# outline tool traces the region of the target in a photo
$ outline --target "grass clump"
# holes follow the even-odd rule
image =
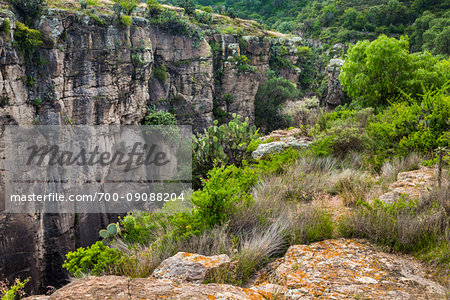
[[[447,174],[447,182],[441,188],[435,187],[427,194],[418,199],[410,200],[404,197],[389,205],[376,199],[373,204],[363,203],[351,214],[342,219],[339,229],[343,236],[365,238],[373,242],[387,246],[394,250],[413,254],[427,261],[441,272],[440,276],[448,279],[450,267],[450,234],[450,192]]]

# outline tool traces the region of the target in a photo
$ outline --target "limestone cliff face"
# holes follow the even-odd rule
[[[44,45],[35,51],[32,61],[25,59],[23,54],[14,46],[15,14],[6,10],[0,10],[0,24],[9,19],[11,26],[11,32],[0,32],[0,159],[4,160],[3,129],[6,124],[35,124],[46,125],[69,124],[137,124],[141,123],[149,106],[174,112],[181,124],[192,124],[195,132],[209,126],[214,121],[213,106],[227,113],[238,113],[253,120],[255,96],[269,66],[271,50],[281,40],[259,37],[242,37],[218,34],[207,36],[198,44],[191,37],[169,33],[149,24],[145,18],[133,17],[133,26],[128,27],[121,25],[111,16],[103,16],[101,21],[79,13],[50,8],[36,23],[36,27],[44,34]],[[115,216],[104,214],[70,215],[16,215],[1,213],[4,205],[1,194],[0,199],[0,279],[32,276],[31,288],[36,291],[45,289],[49,285],[61,285],[67,281],[67,275],[61,268],[66,253],[79,247],[92,244],[98,237],[98,230],[114,220]],[[250,60],[251,72],[242,72],[234,62],[233,57],[244,55]],[[298,78],[297,70],[284,70],[280,74],[295,82]],[[295,43],[290,40],[288,58],[295,63]],[[0,163],[0,186],[3,191],[3,171]]]

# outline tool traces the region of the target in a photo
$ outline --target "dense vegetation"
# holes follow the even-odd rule
[[[412,39],[411,48],[415,51],[429,50],[437,54],[450,54],[449,44],[450,38],[450,31],[449,26],[450,18],[449,11],[450,5],[449,1],[405,0],[366,0],[362,1],[348,0],[298,0],[284,1],[262,0],[195,0],[199,6],[211,6],[215,12],[222,13],[243,18],[251,18],[281,32],[302,32],[308,37],[318,39],[331,45],[337,42],[349,42],[368,38],[373,39],[382,33],[392,35],[409,34]],[[174,1],[160,1],[174,4]]]
[[[443,1],[350,1],[217,1],[197,0],[205,12],[196,12],[191,1],[178,2],[184,9],[184,16],[162,7],[157,1],[147,1],[146,16],[151,23],[170,32],[189,35],[198,42],[203,38],[203,29],[210,20],[212,9],[232,16],[249,16],[281,31],[292,32],[299,30],[309,36],[330,44],[336,42],[355,42],[347,51],[340,79],[348,98],[347,103],[332,111],[321,110],[317,96],[300,99],[308,89],[319,96],[322,79],[318,65],[324,54],[304,45],[298,46],[299,65],[303,67],[299,87],[281,77],[282,68],[295,68],[286,57],[287,47],[278,44],[270,58],[270,69],[256,96],[255,113],[257,128],[236,114],[221,124],[218,119],[211,127],[193,137],[193,172],[194,190],[186,191],[186,200],[181,203],[168,203],[160,210],[153,212],[131,212],[99,233],[102,240],[87,248],[81,248],[68,254],[64,267],[74,276],[113,274],[135,277],[147,277],[166,258],[180,251],[209,255],[225,253],[236,262],[233,268],[212,276],[208,281],[245,285],[255,273],[269,261],[282,255],[289,245],[313,242],[334,237],[362,237],[386,246],[391,250],[411,253],[435,266],[444,282],[448,280],[450,249],[449,156],[447,151],[450,143],[450,82],[448,5]],[[401,198],[391,205],[378,199],[396,179],[399,172],[437,165],[439,152],[443,157],[443,186],[432,186],[430,194],[414,199]],[[301,134],[315,140],[309,149],[289,149],[256,161],[251,154],[262,142],[260,133],[290,126],[301,128]],[[39,46],[40,34],[18,22],[16,31],[18,48],[29,49]],[[337,194],[350,211],[348,215],[338,220],[316,203]],[[159,126],[177,124],[177,119],[170,113],[150,108],[142,124]],[[115,1],[116,11],[123,25],[132,26],[128,16],[135,8],[135,1]],[[254,71],[244,54],[230,59],[239,73],[248,74]],[[153,76],[162,83],[167,80],[166,66],[156,65]],[[232,28],[229,33],[244,36]]]
[[[302,129],[302,133],[315,138],[311,148],[302,150],[289,149],[261,160],[253,160],[250,154],[262,142],[256,129],[235,115],[233,120],[223,125],[216,124],[194,138],[194,174],[200,182],[184,203],[166,205],[160,212],[131,212],[112,227],[120,228],[112,234],[103,235],[105,247],[98,243],[88,248],[69,253],[64,266],[75,276],[86,274],[117,274],[145,278],[164,259],[180,251],[194,252],[207,255],[225,253],[237,262],[233,269],[219,271],[206,281],[245,285],[254,273],[268,261],[283,254],[289,245],[312,242],[337,236],[362,237],[387,246],[394,250],[412,253],[435,266],[444,281],[448,279],[449,236],[448,167],[450,157],[444,154],[444,185],[432,188],[432,193],[419,199],[401,198],[392,205],[376,200],[396,178],[399,172],[418,168],[420,164],[433,165],[437,162],[436,149],[448,149],[450,138],[450,108],[448,60],[439,59],[429,54],[410,54],[406,38],[396,39],[382,35],[373,42],[361,41],[349,49],[341,77],[342,83],[352,99],[350,103],[331,112],[321,111],[315,98],[296,104],[297,90],[287,82],[275,76],[267,81],[259,97],[267,112],[259,110],[261,124],[274,129],[289,122]],[[337,193],[353,213],[335,222],[329,213],[316,205],[317,200]],[[153,124],[172,119],[167,114],[153,111],[145,118]],[[273,93],[275,98],[263,98]],[[263,122],[268,113],[271,118]]]

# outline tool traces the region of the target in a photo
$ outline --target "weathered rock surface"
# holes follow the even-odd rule
[[[290,130],[279,130],[275,131],[270,135],[260,138],[265,143],[259,144],[257,148],[252,154],[253,159],[261,159],[271,154],[275,153],[279,153],[286,149],[291,148],[298,149],[302,148],[307,147],[311,144],[311,138],[307,137],[301,135],[302,133],[300,129],[294,129]],[[266,142],[270,140],[272,142]]]
[[[296,64],[296,45],[302,41],[297,38],[273,38],[214,34],[197,43],[192,37],[169,33],[153,26],[141,17],[133,17],[133,27],[120,26],[113,16],[101,14],[102,22],[78,11],[49,8],[35,25],[44,35],[44,45],[37,50],[35,57],[36,63],[29,63],[14,45],[14,36],[16,16],[7,9],[0,10],[0,25],[8,18],[12,31],[8,34],[0,32],[0,128],[7,124],[29,125],[36,124],[45,125],[72,124],[76,125],[137,124],[142,122],[148,106],[175,112],[180,124],[192,124],[194,130],[199,131],[211,124],[214,118],[213,113],[214,99],[218,99],[216,105],[229,114],[234,113],[253,119],[255,96],[268,68],[272,48],[283,43],[289,50],[286,57]],[[47,285],[60,286],[68,281],[68,275],[61,267],[66,253],[79,247],[90,245],[98,239],[98,230],[114,220],[115,216],[106,214],[66,215],[7,215],[1,212],[4,207],[4,196],[0,192],[0,279],[7,278],[12,281],[17,277],[32,277],[27,287],[33,290],[45,290]],[[231,61],[235,55],[246,55],[256,72],[243,75]],[[284,70],[282,74],[293,81],[298,80],[297,70]],[[165,69],[167,79],[154,77],[156,68]],[[0,159],[4,158],[4,150],[0,131]],[[4,185],[3,170],[0,168],[0,186]],[[218,52],[209,45],[214,41],[219,47]],[[229,93],[228,101],[224,100]]]
[[[343,60],[335,58],[331,60],[327,68],[329,82],[328,80],[328,88],[327,95],[325,99],[325,103],[332,108],[342,104],[342,100],[344,96],[343,88],[339,81],[339,77],[341,70],[342,65],[345,64]]]
[[[181,265],[188,274],[192,274],[189,263],[201,261],[201,267],[209,266],[213,267],[227,263],[228,259],[220,256],[212,257],[205,257],[195,254],[179,253],[170,260],[163,262],[156,272],[160,276],[165,276],[164,269],[168,269],[166,279],[145,278],[141,279],[132,279],[116,276],[90,277],[79,279],[58,290],[50,296],[34,296],[25,298],[29,300],[90,299],[280,299],[353,299],[361,297],[365,299],[446,299],[446,290],[436,283],[426,278],[425,272],[421,265],[409,257],[388,254],[380,251],[365,240],[342,239],[338,240],[328,240],[307,245],[299,245],[291,246],[283,257],[270,264],[271,272],[261,275],[249,289],[222,284],[198,284],[178,281],[180,273],[171,271],[171,264],[175,269]]]
[[[175,281],[195,283],[202,283],[213,270],[220,268],[226,268],[231,262],[230,258],[225,254],[213,256],[205,256],[183,252],[176,253],[176,255],[165,260],[156,268],[152,274],[152,278],[163,279],[170,279]]]
[[[271,291],[276,290],[289,299],[352,299],[360,297],[367,299],[445,299],[446,291],[443,287],[425,277],[425,273],[420,264],[409,258],[389,254],[379,251],[367,241],[342,239],[338,240],[328,240],[308,245],[296,245],[290,247],[285,256],[272,264],[273,274],[260,278],[252,289]],[[267,284],[272,283],[276,285]]]
[[[428,191],[427,189],[436,183],[436,169],[432,168],[422,167],[420,169],[407,172],[403,172],[399,173],[397,177],[397,181],[393,183],[389,186],[389,192],[384,194],[380,196],[380,200],[389,203],[393,203],[397,199],[403,195],[410,199],[416,199]]]
[[[188,299],[208,300],[215,299],[244,300],[262,300],[266,298],[255,290],[236,287],[230,285],[218,284],[201,284],[175,283],[169,280],[155,279],[129,279],[125,277],[113,276],[104,276],[102,277],[90,277],[79,279],[60,289],[50,296],[35,296],[24,298],[28,300],[75,300],[110,299],[114,300],[161,299],[175,299],[179,300]]]

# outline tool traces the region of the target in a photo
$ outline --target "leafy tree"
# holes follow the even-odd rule
[[[287,125],[287,121],[280,113],[281,107],[286,101],[295,99],[299,97],[299,92],[294,84],[284,78],[276,77],[272,77],[260,86],[256,96],[255,105],[255,123],[258,127],[262,128],[267,132],[269,132]]]
[[[178,3],[179,6],[183,8],[186,14],[190,16],[194,15],[196,8],[196,6],[192,0],[179,0]]]
[[[410,54],[408,48],[408,38],[402,37],[398,40],[394,38],[389,38],[382,34],[378,39],[372,42],[366,41],[359,42],[348,50],[346,62],[343,64],[340,80],[345,90],[350,97],[359,100],[363,105],[375,107],[397,101],[404,92],[410,93],[414,98],[421,94],[424,88],[433,89],[440,89],[450,77],[448,70],[450,65],[448,60],[440,60],[429,53]]]
[[[408,41],[403,37],[399,40],[382,35],[376,40],[372,42],[366,41],[359,42],[348,50],[347,59],[342,68],[340,79],[344,89],[351,98],[360,100],[369,106],[383,105],[387,104],[389,99],[393,99],[400,95],[399,88],[404,88],[404,82],[408,79],[408,75],[411,70],[409,62]]]
[[[10,0],[10,1],[13,6],[24,19],[24,20],[27,25],[31,25],[31,22],[36,19],[40,17],[44,8],[46,1],[44,0]]]
[[[157,17],[161,15],[163,11],[163,8],[160,3],[156,0],[147,0],[147,11],[146,9],[147,14],[150,18],[155,17]]]

